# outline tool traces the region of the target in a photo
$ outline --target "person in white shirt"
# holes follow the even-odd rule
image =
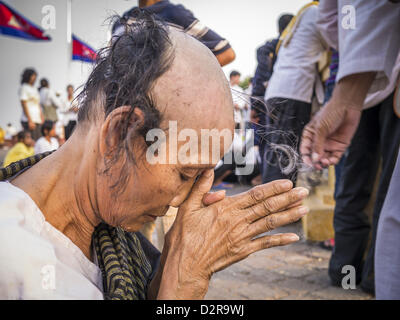
[[[37,76],[36,70],[29,68],[24,70],[22,75],[21,86],[19,90],[19,98],[23,110],[21,118],[21,124],[24,130],[31,132],[31,135],[34,140],[37,140],[41,135],[41,126],[44,121],[44,117],[40,105],[40,96],[38,90],[34,86]]]
[[[319,30],[331,47],[339,49],[339,64],[335,87],[331,99],[311,120],[304,129],[301,145],[301,153],[305,163],[318,169],[335,164],[344,156],[338,188],[334,218],[335,236],[335,247],[329,265],[329,274],[332,284],[340,287],[345,276],[342,272],[343,266],[352,265],[355,270],[356,282],[361,289],[371,294],[376,293],[377,299],[400,299],[400,283],[399,278],[400,206],[398,193],[400,171],[398,154],[400,141],[400,120],[393,111],[394,91],[399,79],[400,27],[400,4],[392,1],[337,0],[320,0],[317,24]],[[370,200],[380,165],[381,169],[373,214],[372,223],[364,210]]]
[[[40,103],[42,107],[44,118],[45,120],[49,120],[54,122],[58,121],[58,115],[57,110],[61,107],[61,103],[60,100],[54,92],[54,91],[49,88],[49,83],[47,79],[44,78],[40,80],[40,86],[39,90],[40,98]]]
[[[59,145],[58,140],[54,137],[56,136],[55,129],[55,125],[54,121],[46,120],[42,126],[41,131],[42,129],[42,137],[37,140],[35,144],[34,151],[35,149],[35,154],[38,154],[58,149]]]
[[[74,88],[71,84],[67,86],[67,92],[66,96],[64,100],[63,115],[64,128],[65,136],[65,140],[67,140],[71,135],[77,123],[78,106],[77,105],[76,101],[74,99]]]
[[[229,79],[232,96],[233,101],[234,105],[234,114],[235,128],[238,129],[244,129],[244,122],[243,115],[242,113],[246,103],[244,98],[243,89],[239,86],[241,74],[240,73],[236,71],[232,71],[230,74]]]
[[[282,41],[279,46],[277,57],[265,94],[266,108],[266,125],[264,134],[260,133],[260,137],[264,140],[266,145],[264,149],[262,173],[262,182],[266,183],[278,179],[291,179],[295,184],[297,177],[297,166],[290,166],[291,160],[287,154],[270,146],[279,145],[285,145],[298,151],[300,137],[303,129],[311,117],[311,111],[313,96],[322,105],[324,96],[322,84],[317,65],[323,53],[329,48],[317,29],[316,25],[318,6],[314,4],[310,4],[303,7],[281,35]],[[289,171],[283,169],[291,167]]]

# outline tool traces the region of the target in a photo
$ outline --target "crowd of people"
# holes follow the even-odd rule
[[[3,163],[4,168],[14,162],[37,154],[55,150],[67,140],[71,135],[76,124],[78,109],[77,104],[74,99],[74,89],[72,85],[67,86],[65,96],[51,89],[48,79],[42,77],[38,89],[35,85],[37,78],[37,72],[31,68],[26,68],[21,75],[21,82],[18,94],[18,98],[22,107],[21,114],[21,123],[22,131],[18,131],[10,122],[5,129],[4,140],[2,144],[9,148]]]
[[[204,25],[185,7],[165,1],[139,1],[139,7],[127,11],[112,27],[113,36],[107,53],[100,57],[86,85],[77,123],[78,106],[73,103],[73,87],[69,85],[64,100],[50,89],[49,80],[41,79],[39,90],[35,86],[37,74],[33,69],[26,69],[22,76],[20,95],[23,131],[16,134],[16,143],[10,150],[4,165],[37,153],[54,150],[68,138],[63,148],[33,166],[22,175],[13,177],[15,186],[0,183],[0,195],[12,197],[32,208],[30,196],[43,207],[43,215],[55,224],[64,234],[55,236],[48,225],[44,235],[39,233],[30,245],[39,246],[45,240],[62,253],[54,259],[64,267],[62,286],[56,289],[62,298],[71,286],[79,284],[81,291],[74,289],[78,297],[126,299],[145,298],[203,298],[213,273],[261,249],[296,242],[298,237],[292,234],[257,236],[276,227],[296,221],[308,212],[300,203],[309,193],[302,187],[294,188],[299,170],[321,170],[333,164],[336,168],[336,179],[334,223],[335,237],[329,272],[331,283],[341,287],[344,276],[343,266],[355,267],[357,286],[381,299],[400,299],[399,265],[400,217],[397,190],[400,186],[400,120],[393,108],[399,84],[400,60],[400,4],[390,0],[373,1],[355,0],[351,4],[357,14],[356,27],[341,22],[351,20],[342,9],[347,1],[314,1],[301,8],[296,15],[284,13],[278,18],[278,36],[257,49],[257,68],[246,91],[239,87],[241,73],[233,70],[229,76],[229,89],[220,67],[235,60],[235,53],[228,41]],[[220,162],[198,167],[150,167],[138,159],[146,130],[161,126],[162,120],[179,118],[195,128],[234,128],[233,147],[238,139],[241,153],[247,140],[247,129],[253,128],[255,146],[249,152],[256,168],[248,182],[258,186],[246,193],[226,199],[223,192],[208,193],[211,187],[225,189],[224,180],[232,173],[240,177],[240,163],[225,165],[222,152]],[[156,217],[164,215],[169,206],[180,208],[175,222],[168,234],[162,255],[142,236],[129,232],[140,230],[150,240]],[[365,210],[377,178],[378,189],[371,225]],[[33,296],[28,287],[21,291],[10,290],[12,297]],[[66,239],[74,242],[80,250],[67,251],[64,244]],[[168,29],[153,19],[155,15],[174,28]],[[28,183],[30,178],[43,182],[42,189]],[[24,217],[28,214],[15,204],[17,214]],[[51,260],[53,251],[43,251],[43,257]],[[27,226],[22,225],[18,231],[24,239]],[[169,106],[161,111],[155,107],[154,102]],[[67,207],[69,221],[58,210]],[[180,108],[194,105],[198,108],[192,112]],[[24,273],[16,275],[17,281],[25,281]],[[46,175],[52,181],[51,188],[45,184]],[[59,164],[47,172],[54,160]],[[25,194],[19,194],[18,188],[25,190]],[[214,108],[220,108],[216,118]],[[1,270],[0,283],[5,277]]]

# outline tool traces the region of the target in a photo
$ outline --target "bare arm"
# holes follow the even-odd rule
[[[375,72],[368,72],[349,75],[340,80],[336,86],[332,96],[328,103],[317,113],[303,131],[302,139],[300,149],[304,162],[309,165],[313,166],[317,169],[338,163],[344,152],[350,144],[353,137],[358,126],[365,98],[372,84],[376,74]]]

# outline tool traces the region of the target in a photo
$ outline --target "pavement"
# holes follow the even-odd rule
[[[358,288],[346,290],[342,288],[332,286],[329,281],[328,272],[328,265],[331,252],[321,248],[318,244],[305,240],[302,231],[301,221],[296,223],[276,229],[272,233],[294,232],[300,236],[300,241],[292,245],[271,248],[252,254],[248,258],[229,267],[217,273],[212,277],[206,299],[210,300],[219,299],[257,299],[270,300],[274,299],[307,300],[364,300],[373,299],[373,297],[365,293]],[[232,189],[227,191],[228,195],[245,191],[249,187],[236,186]]]

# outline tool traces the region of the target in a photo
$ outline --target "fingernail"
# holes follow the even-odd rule
[[[287,189],[292,187],[292,182],[290,181],[286,181],[283,183],[283,187],[286,189]]]
[[[312,153],[312,161],[315,162],[319,161],[319,157],[318,153],[314,153],[316,152]]]
[[[301,197],[304,197],[308,195],[309,193],[308,189],[300,187],[299,187],[296,192],[297,192],[297,195]]]
[[[290,240],[293,241],[298,241],[300,239],[298,235],[294,234],[292,235],[290,235]]]
[[[304,215],[308,213],[309,212],[309,208],[305,206],[302,206],[298,208],[298,212],[300,215]]]

